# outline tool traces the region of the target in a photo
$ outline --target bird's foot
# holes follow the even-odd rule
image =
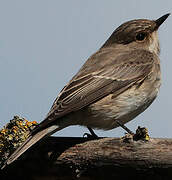
[[[125,136],[121,138],[123,142],[129,142],[127,143],[134,141],[142,140],[143,141],[149,141],[150,139],[147,128],[138,126],[138,127],[135,134],[128,133],[127,132]]]
[[[91,140],[94,140],[99,138],[95,133],[90,127],[87,127],[90,132],[90,134],[88,133],[84,133],[83,137],[85,137]]]
[[[118,121],[116,121],[118,125],[124,129],[126,132],[127,130],[127,133],[122,139],[128,142],[129,141],[132,139],[135,141],[141,140],[145,141],[149,141],[150,139],[148,132],[148,129],[147,128],[138,126],[137,131],[136,129],[136,133],[134,133],[123,124]]]

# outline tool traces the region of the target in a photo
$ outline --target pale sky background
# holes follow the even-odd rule
[[[30,120],[42,121],[48,112],[54,100],[60,91],[92,53],[99,49],[104,42],[119,25],[128,20],[141,18],[156,19],[163,15],[172,11],[172,0],[146,0],[142,1],[134,0],[127,1],[121,0],[0,0],[0,91],[0,127],[6,124],[15,115],[19,115]],[[132,130],[135,130],[138,125],[145,126],[149,129],[149,134],[153,137],[172,137],[172,99],[171,95],[172,91],[172,40],[171,36],[172,26],[172,16],[160,27],[159,34],[161,46],[161,63],[163,79],[163,83],[158,97],[151,107],[139,116],[126,125]],[[82,136],[87,130],[86,128],[74,126],[62,130],[55,135],[59,136]],[[114,137],[124,135],[124,130],[118,128],[113,130],[105,132],[101,131],[95,131],[100,136],[110,136]]]

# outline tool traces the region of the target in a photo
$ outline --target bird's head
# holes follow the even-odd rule
[[[167,14],[163,16],[156,20],[152,20],[142,19],[133,20],[126,22],[118,27],[113,33],[103,46],[104,47],[116,45],[123,45],[130,48],[141,48],[148,49],[148,50],[157,54],[159,54],[160,49],[159,46],[159,42],[158,38],[157,31],[160,26],[167,18],[170,14]]]

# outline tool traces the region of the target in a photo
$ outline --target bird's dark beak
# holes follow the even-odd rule
[[[155,21],[156,25],[155,29],[158,29],[161,24],[167,19],[170,14],[170,13],[167,14],[161,17],[156,20]]]

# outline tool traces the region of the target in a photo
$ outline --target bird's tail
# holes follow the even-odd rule
[[[35,134],[31,134],[28,138],[19,148],[14,151],[4,164],[1,169],[2,169],[13,162],[14,161],[21,155],[26,151],[33,145],[44,137],[47,136],[48,136],[61,129],[63,129],[57,125],[52,125],[54,126],[51,126],[45,129],[40,130],[40,131]]]

